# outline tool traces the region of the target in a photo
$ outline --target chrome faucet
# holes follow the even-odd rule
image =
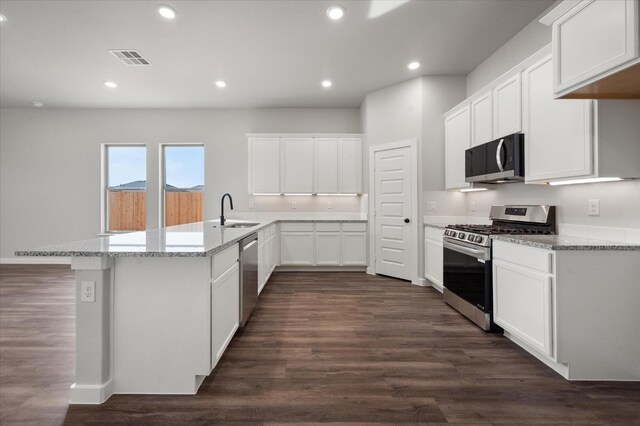
[[[231,195],[228,193],[226,193],[222,196],[221,201],[221,211],[220,222],[220,226],[224,226],[226,220],[224,216],[224,203],[225,197],[229,197],[230,207],[232,211],[233,209],[233,201]]]

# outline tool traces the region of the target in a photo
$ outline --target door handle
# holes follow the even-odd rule
[[[410,219],[409,218],[405,218],[404,221],[404,223],[410,223]]]
[[[501,155],[504,142],[504,139],[501,139],[498,144],[496,151],[496,160],[498,168],[500,172],[504,172],[504,167],[502,163],[502,160]]]

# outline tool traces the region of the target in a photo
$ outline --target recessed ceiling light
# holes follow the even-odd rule
[[[220,88],[224,88],[228,85],[227,84],[225,81],[219,80],[215,82],[215,85]]]
[[[326,12],[328,17],[333,20],[338,20],[342,18],[344,16],[345,12],[345,8],[342,6],[338,5],[334,5],[334,6],[329,7]]]
[[[420,63],[416,61],[412,61],[414,62],[410,62],[407,66],[407,68],[411,70],[415,70],[419,68],[420,67]]]
[[[323,80],[321,83],[322,87],[326,88],[330,88],[332,86],[332,82],[329,80]]]
[[[115,82],[111,81],[105,81],[104,84],[107,87],[113,89],[117,87],[118,86]]]
[[[35,107],[39,108],[44,106],[45,105],[41,102],[37,101],[33,101],[32,104]]]
[[[163,18],[168,19],[170,20],[175,18],[176,17],[176,13],[174,9],[168,6],[164,5],[158,7],[158,12]]]
[[[7,19],[5,15],[1,14],[0,15],[0,22],[4,22],[8,20]]]

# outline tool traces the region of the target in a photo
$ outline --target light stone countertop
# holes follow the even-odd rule
[[[561,235],[496,235],[491,238],[496,241],[502,241],[550,250],[616,250],[627,251],[640,250],[640,244],[591,239]]]
[[[352,215],[325,215],[313,217],[308,215],[296,217],[292,215],[283,215],[283,219],[266,219],[258,220],[257,216],[250,218],[243,218],[243,221],[257,222],[256,226],[245,228],[225,228],[215,227],[216,221],[206,221],[136,232],[116,234],[67,243],[16,251],[15,256],[66,257],[205,257],[221,251],[235,244],[241,239],[270,225],[280,222],[366,222],[365,218]],[[227,220],[241,221],[236,216]]]

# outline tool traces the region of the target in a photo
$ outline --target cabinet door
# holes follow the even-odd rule
[[[498,86],[493,90],[494,126],[494,139],[522,131],[521,119],[522,115],[521,86],[520,72],[508,80]]]
[[[266,281],[266,278],[268,274],[267,267],[267,242],[263,241],[258,247],[258,293],[260,293]]]
[[[351,194],[358,194],[362,193],[362,138],[341,138],[340,143],[340,193]]]
[[[489,141],[493,140],[493,130],[492,132],[493,121],[492,92],[487,92],[479,98],[473,101],[471,105],[472,127],[472,136],[471,141],[473,147]]]
[[[470,148],[471,143],[470,126],[471,128],[470,106],[466,105],[459,110],[448,115],[445,119],[445,185],[447,189],[463,188],[470,186],[465,181],[465,150]]]
[[[280,142],[279,138],[249,138],[249,193],[280,193]]]
[[[367,264],[366,257],[366,242],[367,236],[366,232],[342,232],[342,264],[346,266],[351,265],[361,266]]]
[[[523,110],[525,139],[525,181],[546,181],[561,178],[587,176],[593,174],[592,137],[592,101],[584,100],[554,100],[552,85],[552,67],[551,56],[525,70],[523,77]]]
[[[215,365],[222,355],[232,338],[239,325],[239,267],[237,262],[228,271],[223,274],[211,284],[211,298],[212,326],[211,330],[212,334],[211,338],[212,348],[212,367]]]
[[[597,78],[606,76],[609,72],[624,68],[626,64],[638,58],[638,46],[640,42],[638,38],[639,23],[638,12],[639,4],[637,0],[583,0],[555,22],[552,27],[555,82],[554,92],[558,93],[575,89]]]
[[[340,248],[341,250],[340,232],[319,232],[315,234],[316,254],[316,265],[325,265],[336,266],[340,265]]]
[[[283,172],[284,193],[299,193],[310,194],[314,193],[313,183],[314,179],[314,147],[313,138],[283,138],[282,141],[284,167]]]
[[[429,239],[425,239],[425,277],[442,290],[443,284],[443,243],[441,242]]]
[[[313,238],[313,232],[282,232],[280,244],[281,246],[281,265],[303,265],[312,266],[315,262]]]
[[[339,144],[337,138],[316,138],[316,192],[320,194],[334,194],[339,192],[339,184],[338,180],[339,174]]]
[[[552,277],[500,260],[494,260],[493,264],[494,310],[494,322],[547,356],[553,356],[552,335],[553,326],[551,293]]]

